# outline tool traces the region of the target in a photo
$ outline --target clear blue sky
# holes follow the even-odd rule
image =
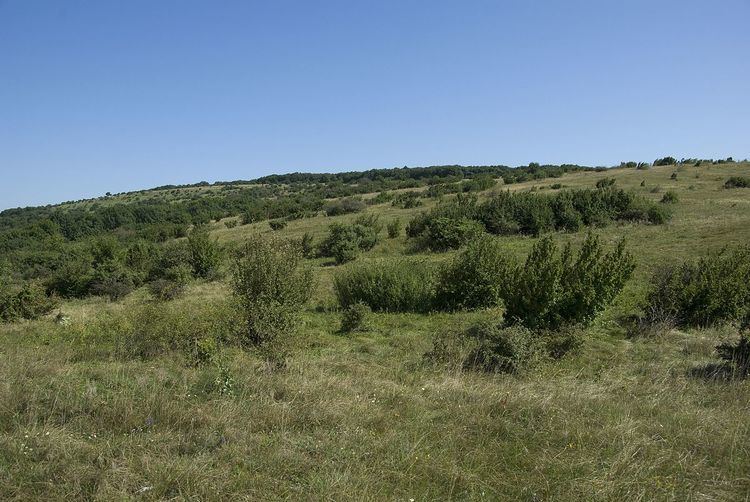
[[[409,165],[562,163],[611,165],[623,160],[651,161],[658,156],[750,157],[750,4],[749,0],[651,1],[291,1],[81,0],[0,0],[0,208],[56,202],[165,184],[253,178],[264,174],[297,171],[325,172]]]

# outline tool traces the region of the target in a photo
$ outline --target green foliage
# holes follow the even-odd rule
[[[666,192],[665,192],[660,202],[666,204],[672,204],[678,202],[679,199],[676,193],[672,191],[668,191]]]
[[[47,295],[43,287],[38,283],[34,282],[30,282],[23,285],[20,290],[13,292],[9,286],[3,285],[0,281],[0,322],[11,322],[20,319],[36,320],[49,313],[57,307],[58,303],[56,299]]]
[[[325,206],[324,210],[327,216],[334,216],[351,213],[362,211],[366,208],[366,204],[361,199],[351,198],[344,198],[329,203]]]
[[[404,209],[410,209],[418,207],[422,205],[421,196],[419,192],[410,191],[399,193],[393,197],[392,206],[397,207]]]
[[[614,178],[602,178],[596,182],[596,188],[602,189],[603,188],[607,188],[611,187],[615,185],[616,181]]]
[[[585,226],[602,226],[614,221],[642,221],[658,224],[666,222],[671,216],[670,212],[645,199],[620,189],[614,188],[607,182],[595,190],[567,190],[558,192],[553,195],[541,195],[529,192],[501,192],[478,205],[475,198],[459,196],[454,200],[439,205],[430,212],[418,214],[407,226],[407,235],[415,239],[417,247],[441,250],[457,247],[475,235],[460,235],[457,229],[469,229],[466,222],[470,220],[481,222],[488,233],[499,235],[537,235],[554,230],[573,232]],[[445,220],[452,220],[451,225]]]
[[[387,231],[388,237],[392,239],[397,238],[400,236],[402,229],[402,224],[400,219],[397,218],[390,221],[387,225]]]
[[[177,351],[183,354],[189,366],[203,364],[199,359],[205,359],[208,347],[232,342],[235,338],[237,315],[232,305],[225,301],[203,301],[200,306],[176,303],[146,303],[121,311],[103,311],[84,323],[74,323],[68,327],[71,338],[76,341],[78,357],[84,359],[113,357],[124,360],[149,360],[168,352]]]
[[[471,327],[466,334],[469,339],[475,341],[475,345],[464,361],[464,367],[468,369],[476,369],[490,372],[513,373],[520,373],[533,367],[541,358],[541,346],[538,339],[531,330],[522,326],[515,326],[503,327],[496,323],[486,322]]]
[[[466,218],[456,219],[444,217],[437,217],[439,218],[430,219],[420,237],[416,243],[419,248],[425,248],[434,251],[446,251],[450,249],[456,249],[466,244],[481,235],[484,229],[480,223]]]
[[[172,280],[161,278],[150,282],[147,286],[149,292],[153,297],[154,299],[162,301],[169,301],[182,296],[185,290],[185,283],[181,281]]]
[[[655,320],[662,319],[672,319],[674,324],[681,326],[705,327],[724,322],[739,321],[750,313],[750,247],[745,246],[732,249],[725,249],[720,253],[704,257],[692,262],[686,262],[679,265],[660,268],[652,277],[646,307],[647,314]]]
[[[736,188],[750,188],[750,177],[738,176],[733,176],[728,178],[723,187],[727,189]]]
[[[568,245],[560,255],[551,239],[545,237],[535,244],[525,263],[510,266],[507,279],[503,285],[502,297],[506,308],[506,322],[522,324],[530,328],[556,329],[563,326],[589,323],[621,291],[634,268],[633,257],[624,250],[624,244],[621,240],[612,252],[605,255],[597,237],[589,233],[576,258]]]
[[[224,222],[226,228],[230,229],[234,228],[238,225],[238,221],[236,219],[232,219]]]
[[[310,297],[313,282],[311,271],[302,265],[302,257],[298,244],[276,238],[267,238],[257,235],[252,237],[235,257],[232,281],[233,292],[240,304],[245,328],[242,340],[244,344],[260,348],[267,357],[274,358],[282,357],[286,343],[294,334],[299,326],[301,309]]]
[[[654,166],[658,166],[673,165],[677,164],[677,160],[673,157],[669,156],[655,160],[653,163]]]
[[[187,241],[190,258],[190,262],[195,276],[206,279],[216,278],[221,263],[222,257],[221,248],[216,240],[211,238],[207,228],[203,227],[196,227],[190,234]]]
[[[338,265],[353,260],[358,256],[359,252],[371,249],[378,242],[378,228],[373,225],[377,222],[377,218],[367,224],[367,219],[357,223],[348,225],[340,223],[334,223],[329,226],[329,235],[321,242],[319,250],[321,256],[329,257],[333,257]]]
[[[269,220],[269,225],[272,230],[276,231],[283,230],[287,225],[287,221],[280,219],[276,220]]]
[[[437,282],[435,303],[437,308],[444,310],[476,309],[496,306],[501,303],[501,290],[508,272],[508,263],[501,245],[498,241],[489,237],[483,237],[472,242],[447,265],[440,270]]]
[[[367,304],[360,302],[356,302],[345,308],[342,314],[340,331],[343,333],[349,333],[357,331],[366,331],[368,328],[368,322],[372,311]]]
[[[305,232],[302,237],[300,241],[300,246],[302,254],[305,258],[311,258],[313,255],[315,250],[313,237],[311,233]]]
[[[360,302],[369,306],[372,310],[390,312],[427,312],[431,310],[434,293],[435,279],[432,269],[424,262],[389,260],[360,264],[353,264],[338,272],[334,278],[334,290],[339,303],[344,308]]]

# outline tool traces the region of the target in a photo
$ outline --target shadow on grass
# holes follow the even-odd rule
[[[747,376],[747,372],[737,368],[735,365],[725,362],[718,363],[710,363],[703,365],[694,367],[688,370],[688,376],[709,381],[722,381],[726,382],[730,381],[741,380]]]

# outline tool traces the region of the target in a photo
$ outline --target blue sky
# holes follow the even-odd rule
[[[322,1],[56,0],[0,0],[0,208],[51,203],[172,183],[241,179],[292,171],[324,172],[410,165],[562,163],[612,165],[624,160],[650,161],[663,155],[744,158],[750,155],[750,1],[694,1]]]

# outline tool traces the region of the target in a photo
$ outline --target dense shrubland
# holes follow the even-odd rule
[[[512,265],[508,269],[501,293],[505,309],[505,318],[507,323],[518,323],[533,329],[557,329],[571,325],[585,325],[590,323],[614,298],[622,289],[634,270],[634,258],[625,250],[624,241],[620,241],[611,252],[605,253],[598,238],[589,233],[576,256],[568,245],[560,253],[550,238],[544,238],[535,244],[525,262]]]
[[[3,278],[0,276],[0,322],[12,322],[21,319],[35,320],[51,312],[57,307],[58,303],[56,299],[48,296],[43,287],[37,283],[31,282],[27,283],[17,290],[4,283]]]
[[[352,224],[334,223],[329,226],[329,233],[319,246],[319,254],[324,257],[332,257],[338,265],[354,260],[360,252],[372,249],[379,240],[379,234],[382,228],[377,216],[367,215],[361,215]]]
[[[652,323],[657,322],[686,327],[705,327],[726,322],[739,322],[750,317],[750,248],[745,246],[730,249],[677,265],[671,265],[658,269],[652,277],[645,309],[646,320]]]
[[[622,290],[634,267],[633,257],[625,251],[623,242],[618,243],[611,252],[605,253],[598,238],[589,234],[576,255],[568,245],[560,252],[548,237],[537,242],[524,262],[518,262],[506,257],[500,244],[489,237],[475,240],[452,261],[440,267],[429,266],[413,260],[354,264],[335,275],[334,285],[338,300],[344,308],[360,301],[379,311],[423,312],[433,310],[451,310],[485,308],[504,305],[506,323],[521,324],[534,329],[556,329],[569,325],[586,325]]]
[[[407,233],[418,247],[439,251],[459,247],[473,239],[481,229],[496,235],[537,235],[550,231],[576,231],[586,226],[603,226],[614,221],[631,221],[658,224],[666,222],[670,216],[669,210],[664,206],[657,205],[632,193],[607,185],[595,190],[565,190],[549,196],[526,192],[516,193],[502,192],[481,203],[474,197],[460,195],[451,201],[440,204],[429,212],[423,212],[412,220],[407,227]]]
[[[728,189],[733,188],[750,188],[750,177],[737,176],[733,176],[728,178],[724,185],[724,187]]]

